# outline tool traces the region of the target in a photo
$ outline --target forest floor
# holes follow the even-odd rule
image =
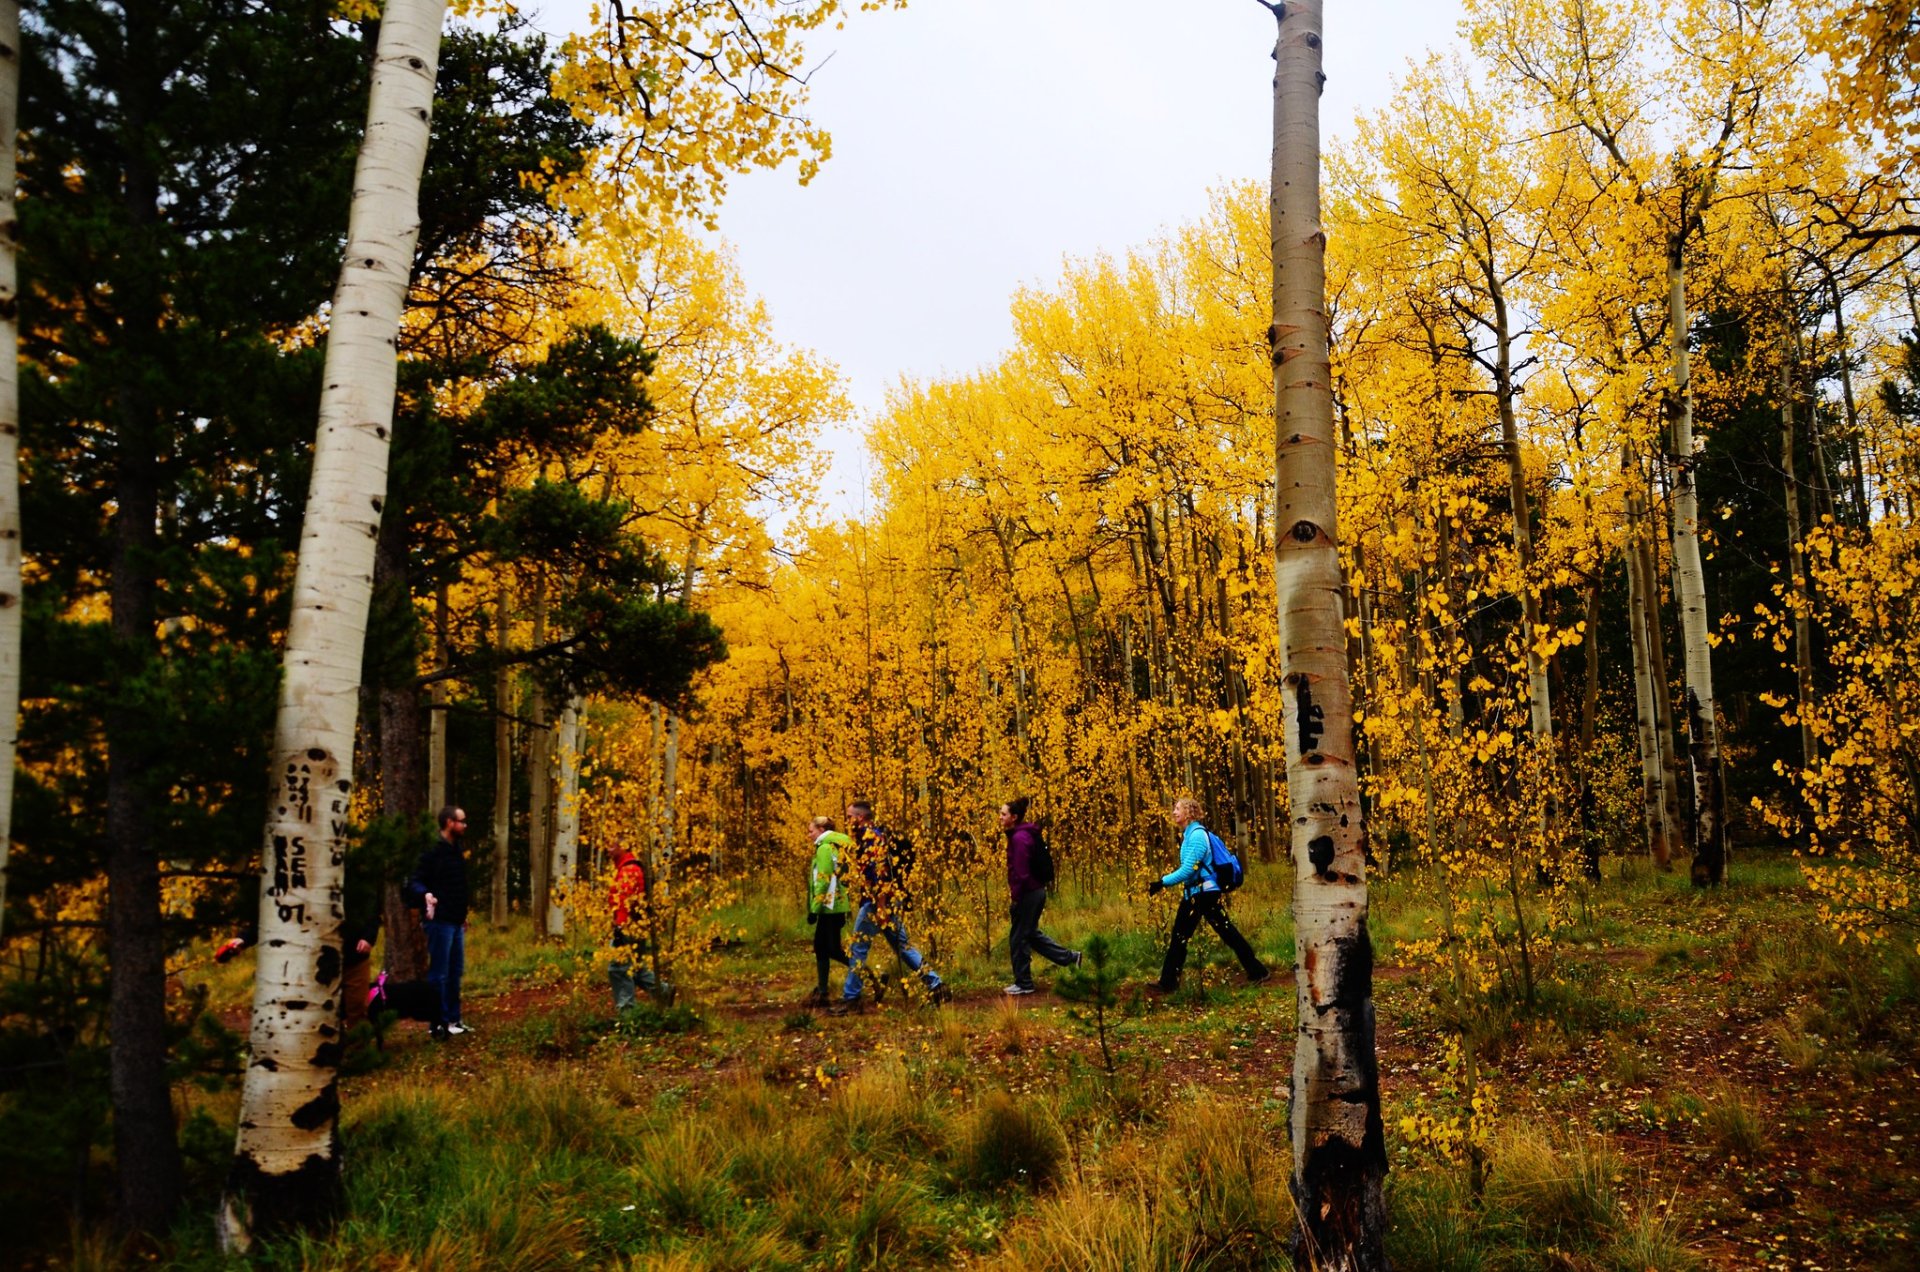
[[[1107,1022],[1117,1070],[1107,1073],[1087,1010],[1049,993],[1005,1000],[1005,940],[943,955],[957,1001],[942,1009],[899,991],[863,1014],[833,1018],[803,1005],[813,975],[807,928],[768,897],[745,902],[727,917],[738,937],[684,982],[681,1008],[614,1019],[592,950],[531,942],[523,928],[475,935],[468,973],[467,1037],[435,1045],[412,1023],[392,1026],[380,1065],[345,1080],[348,1215],[330,1239],[271,1246],[263,1261],[280,1267],[709,1268],[984,1266],[1135,1268],[1284,1266],[1293,1007],[1284,869],[1261,869],[1234,907],[1279,976],[1250,988],[1204,928],[1180,993],[1148,996],[1166,916],[1161,907],[1096,901],[1069,888],[1045,925],[1070,946],[1104,931],[1121,986]],[[1575,897],[1572,921],[1536,954],[1534,1002],[1493,988],[1464,1017],[1474,1049],[1484,1171],[1476,1189],[1453,1129],[1467,1104],[1458,1034],[1443,1027],[1444,976],[1430,951],[1439,909],[1420,879],[1380,881],[1373,891],[1378,1036],[1396,1269],[1920,1269],[1920,958],[1838,945],[1822,932],[1791,863],[1739,862],[1724,889],[1696,892],[1679,876],[1612,877]],[[180,1266],[223,1266],[196,1221],[165,1257]],[[232,966],[208,974],[215,1008],[241,1011],[246,971]],[[231,1125],[235,1094],[190,1097],[216,1124]]]

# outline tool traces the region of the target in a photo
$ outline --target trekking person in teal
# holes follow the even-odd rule
[[[809,824],[815,850],[809,866],[807,922],[814,927],[813,948],[816,960],[817,984],[809,1000],[814,1005],[827,1006],[830,1002],[829,972],[831,963],[850,965],[842,940],[846,920],[851,909],[851,885],[843,876],[846,854],[852,845],[849,837],[837,831],[831,818],[816,815]]]
[[[1202,811],[1197,800],[1183,795],[1172,805],[1171,818],[1181,834],[1181,859],[1179,868],[1147,885],[1150,896],[1170,887],[1182,887],[1182,897],[1173,926],[1160,978],[1153,988],[1169,994],[1178,988],[1190,939],[1203,918],[1238,959],[1251,985],[1259,983],[1271,976],[1271,969],[1261,961],[1225,910],[1223,893],[1215,875],[1211,840],[1200,818]]]
[[[873,822],[871,804],[862,798],[848,804],[852,858],[860,869],[864,894],[856,915],[848,970],[839,1000],[828,1012],[838,1016],[862,1009],[862,973],[874,936],[882,936],[908,970],[918,973],[936,1004],[951,1000],[951,993],[908,939],[904,921],[911,902],[912,853],[909,844]]]

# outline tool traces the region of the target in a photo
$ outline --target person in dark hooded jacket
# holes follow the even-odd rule
[[[1039,877],[1035,867],[1041,836],[1039,828],[1026,819],[1031,802],[1027,796],[1018,796],[999,806],[999,823],[1007,837],[1007,877],[1011,899],[1009,947],[1014,981],[1002,991],[1011,997],[1036,993],[1030,958],[1035,951],[1057,966],[1072,966],[1081,961],[1082,955],[1059,944],[1038,927],[1048,894],[1048,880]]]

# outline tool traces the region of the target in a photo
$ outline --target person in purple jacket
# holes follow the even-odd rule
[[[1007,877],[1011,897],[1009,942],[1014,981],[1003,989],[1009,997],[1035,993],[1030,956],[1035,951],[1057,966],[1071,966],[1081,961],[1083,954],[1065,948],[1041,930],[1038,924],[1047,898],[1047,881],[1036,876],[1033,859],[1041,837],[1038,827],[1026,820],[1030,802],[1027,796],[1018,796],[999,806],[999,823],[1007,837]]]

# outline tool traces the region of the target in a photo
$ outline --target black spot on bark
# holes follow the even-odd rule
[[[320,1094],[294,1111],[291,1118],[292,1124],[303,1130],[315,1130],[330,1124],[338,1117],[339,1101],[336,1082],[329,1082]]]
[[[341,973],[342,956],[340,951],[330,946],[323,946],[318,962],[316,972],[317,979],[321,985],[332,985]]]
[[[304,1011],[309,1008],[311,1004],[306,1000],[288,1000],[283,1005],[285,1011],[292,1012]]]
[[[1309,859],[1317,874],[1325,879],[1335,854],[1335,842],[1330,836],[1318,836],[1309,841],[1308,848]]]
[[[338,1069],[342,1056],[342,1048],[339,1043],[330,1041],[317,1047],[312,1058],[312,1064],[316,1067],[326,1069]]]
[[[307,754],[309,759],[316,762],[326,759],[327,754],[322,748],[310,748]]]
[[[1318,534],[1317,528],[1309,521],[1303,520],[1296,523],[1291,530],[1291,535],[1296,541],[1304,543],[1312,541]]]
[[[1304,678],[1296,681],[1296,703],[1299,737],[1299,748],[1303,755],[1317,750],[1317,744],[1324,733],[1324,712],[1322,707],[1314,702],[1309,684]]]
[[[246,1215],[254,1237],[267,1238],[295,1230],[323,1232],[339,1214],[343,1200],[337,1137],[326,1155],[312,1154],[293,1171],[268,1175],[250,1158],[237,1157],[226,1184],[226,1194]]]

